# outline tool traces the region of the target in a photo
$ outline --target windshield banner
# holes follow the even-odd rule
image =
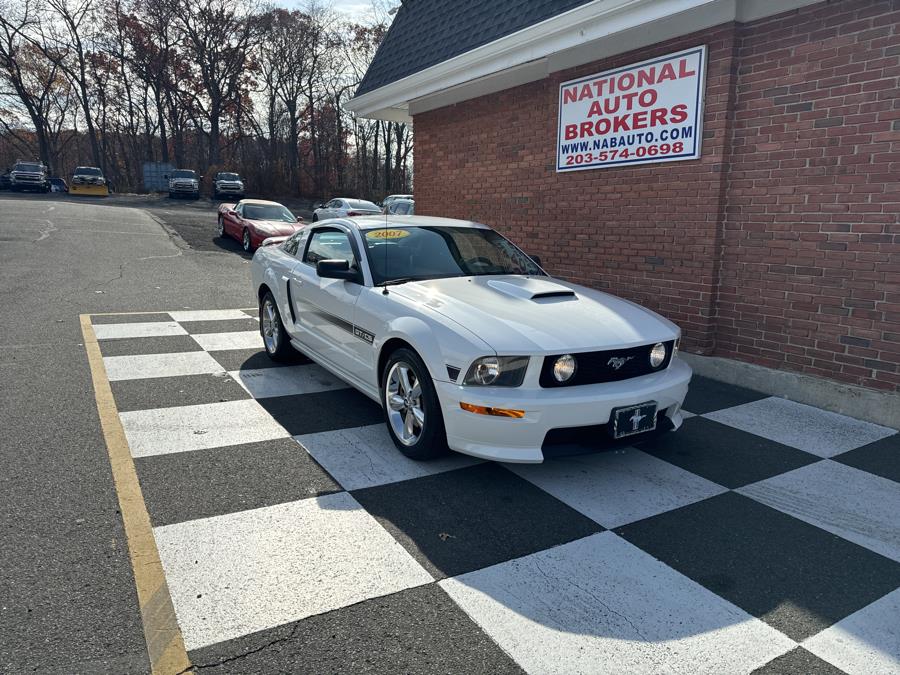
[[[701,46],[631,65],[565,82],[560,85],[557,151],[557,172],[635,164],[686,160],[700,158],[702,137],[702,109],[706,62],[706,46]]]

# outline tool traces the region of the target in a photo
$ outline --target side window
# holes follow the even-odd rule
[[[349,238],[347,234],[339,230],[322,229],[312,232],[303,262],[315,265],[321,260],[330,260],[341,259],[346,260],[353,266],[355,262],[355,258]]]
[[[295,257],[298,251],[301,241],[307,232],[299,231],[292,236],[287,240],[285,242],[282,249],[287,253]]]
[[[336,208],[340,205],[339,204],[338,200],[331,200],[326,204],[326,208],[333,209],[331,208]]]

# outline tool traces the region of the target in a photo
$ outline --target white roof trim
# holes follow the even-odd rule
[[[346,105],[350,110],[364,117],[410,122],[413,114],[497,91],[541,78],[554,71],[589,62],[730,21],[746,22],[822,1],[818,0],[594,0],[590,2],[352,99]],[[511,75],[503,72],[526,64],[530,66]]]

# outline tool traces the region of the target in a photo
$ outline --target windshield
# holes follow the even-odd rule
[[[24,163],[16,164],[13,170],[23,172],[42,172],[42,166],[38,164]]]
[[[375,211],[379,211],[379,208],[373,203],[369,201],[363,200],[359,200],[349,199],[347,201],[351,209],[366,209]]]
[[[235,173],[218,173],[218,180],[229,181],[239,181],[240,179],[239,175]]]
[[[99,168],[91,167],[77,167],[74,172],[74,175],[81,175],[98,176],[102,175],[102,174]]]
[[[188,178],[192,179],[196,177],[195,171],[189,170],[177,170],[172,173],[172,178]]]
[[[523,252],[495,231],[488,229],[443,226],[393,227],[365,231],[363,236],[375,285],[398,279],[418,280],[477,275],[544,275],[539,267]]]
[[[243,217],[250,220],[268,220],[290,222],[296,222],[296,218],[288,209],[281,205],[270,205],[244,204]]]

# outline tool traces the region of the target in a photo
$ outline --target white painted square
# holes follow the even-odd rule
[[[900,589],[897,589],[803,642],[802,647],[848,673],[900,674]]]
[[[171,353],[144,355],[110,356],[103,359],[109,381],[216,373],[223,372],[222,367],[207,353],[203,351]]]
[[[188,650],[194,649],[431,582],[433,578],[346,492],[155,528],[154,532],[181,630]]]
[[[799,519],[900,562],[900,486],[894,481],[839,463],[825,460],[740,488],[738,492]]]
[[[112,324],[99,324],[93,326],[95,337],[99,340],[112,339],[152,337],[186,335],[187,331],[176,322],[172,321],[158,321],[156,322],[147,322]]]
[[[509,464],[507,468],[609,529],[694,503],[727,491],[724,487],[636,449],[629,448],[620,451],[549,460],[541,464]]]
[[[401,481],[448,471],[481,463],[479,459],[457,454],[453,454],[429,462],[416,462],[402,455],[391,440],[384,424],[368,426],[294,436],[346,491]]]
[[[204,350],[209,351],[234,350],[241,349],[264,349],[262,338],[259,332],[255,330],[253,331],[242,331],[218,333],[197,334],[191,336]]]
[[[238,309],[232,309],[228,310],[195,310],[173,311],[167,312],[174,320],[179,322],[202,321],[227,320],[236,319],[245,319],[249,316],[242,310]]]
[[[120,413],[120,417],[133,457],[140,457],[235,445],[279,438],[288,437],[287,431],[279,424],[253,399],[127,412]]]
[[[253,369],[228,372],[243,388],[255,398],[260,398],[321,392],[345,388],[349,386],[341,380],[316,364],[308,364],[288,367]]]
[[[705,414],[704,417],[822,457],[831,457],[881,439],[898,432],[892,429],[781,398],[770,397],[764,399]]]
[[[438,583],[487,634],[527,672],[540,673],[747,673],[796,646],[791,639],[608,531]]]

